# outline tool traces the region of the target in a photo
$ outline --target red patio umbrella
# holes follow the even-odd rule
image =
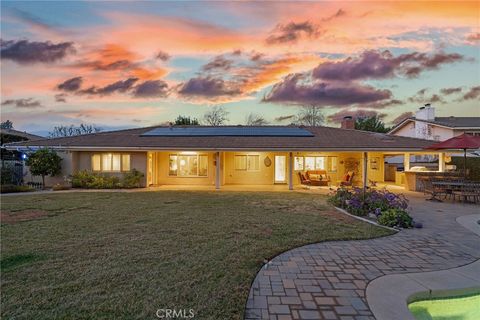
[[[450,149],[448,150],[463,149],[464,151],[464,176],[466,179],[466,163],[467,159],[466,155],[467,153],[467,149],[480,149],[480,136],[476,136],[470,135],[464,133],[464,134],[451,138],[442,142],[436,143],[424,149],[433,149],[437,150],[442,149]]]

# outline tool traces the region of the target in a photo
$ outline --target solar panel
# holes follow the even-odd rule
[[[198,136],[243,136],[252,137],[256,136],[261,137],[313,137],[314,135],[309,131],[305,129],[297,127],[247,127],[249,126],[241,127],[221,127],[162,127],[156,128],[142,134],[141,136],[164,136],[175,137]]]

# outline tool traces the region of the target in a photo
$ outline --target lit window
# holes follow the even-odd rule
[[[259,171],[260,169],[260,156],[258,155],[236,155],[235,158],[235,170],[240,171]]]
[[[336,172],[337,170],[337,157],[329,157],[330,161],[330,172]]]
[[[316,157],[311,156],[307,157],[295,157],[294,160],[294,170],[302,171],[305,170],[326,170],[327,166],[327,157]],[[335,172],[336,170],[336,157],[332,157],[330,158],[335,158]]]
[[[305,170],[315,170],[315,157],[305,157]]]
[[[122,157],[122,171],[130,171],[130,155],[126,154],[123,154]]]
[[[294,157],[294,170],[299,171],[303,171],[304,169],[304,158],[302,157]]]
[[[198,175],[201,176],[205,176],[205,178],[208,174],[208,156],[206,155],[199,155],[199,164]]]
[[[325,170],[325,157],[316,157],[315,160],[315,169],[318,170]]]
[[[236,155],[235,158],[235,170],[247,170],[247,156],[245,155]]]
[[[175,155],[170,155],[169,164],[169,175],[174,176],[178,175],[177,174],[178,165],[177,162],[177,156]]]
[[[112,171],[121,171],[121,155],[119,154],[113,154],[112,157]]]
[[[95,171],[111,172],[130,171],[130,155],[126,154],[117,154],[105,153],[103,154],[96,154],[92,155],[92,170]]]
[[[101,171],[101,155],[97,154],[96,154],[92,156],[92,170],[95,171]]]
[[[258,171],[259,169],[259,155],[248,155],[247,158],[247,170],[250,171]]]
[[[192,177],[197,176],[204,177],[208,175],[208,155],[170,155],[169,160],[169,176]]]
[[[112,171],[112,154],[102,154],[102,171]]]

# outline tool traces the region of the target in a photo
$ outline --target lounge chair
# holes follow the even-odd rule
[[[303,172],[298,172],[299,177],[301,184],[307,187],[307,189],[310,185],[311,187],[311,182],[306,176]]]
[[[347,186],[352,186],[353,182],[353,180],[355,173],[354,171],[348,171],[346,175],[342,178],[344,179],[338,181],[340,186],[346,187]]]

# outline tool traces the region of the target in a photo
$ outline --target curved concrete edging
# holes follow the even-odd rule
[[[416,320],[408,308],[408,303],[415,300],[443,296],[452,294],[452,290],[466,290],[471,289],[480,290],[480,259],[472,263],[459,267],[443,270],[427,272],[395,274],[387,275],[378,278],[370,282],[366,289],[366,298],[369,306],[373,314],[377,320]],[[480,218],[480,214],[474,214],[459,217],[455,220],[462,226],[480,236],[480,226],[477,222]]]
[[[366,290],[367,301],[374,315],[377,320],[416,320],[408,308],[408,303],[415,300],[443,296],[453,290],[459,290],[477,288],[480,290],[480,259],[470,264],[461,267],[439,271],[388,275],[376,279],[369,283]]]
[[[475,233],[480,236],[480,214],[473,214],[471,215],[467,215],[456,218],[456,222],[463,226],[465,228]]]
[[[340,212],[353,218],[361,221],[366,222],[370,224],[393,231],[398,232],[401,230],[399,229],[398,229],[382,225],[374,221],[358,216],[351,214],[347,211],[343,209],[338,207],[333,207]]]

